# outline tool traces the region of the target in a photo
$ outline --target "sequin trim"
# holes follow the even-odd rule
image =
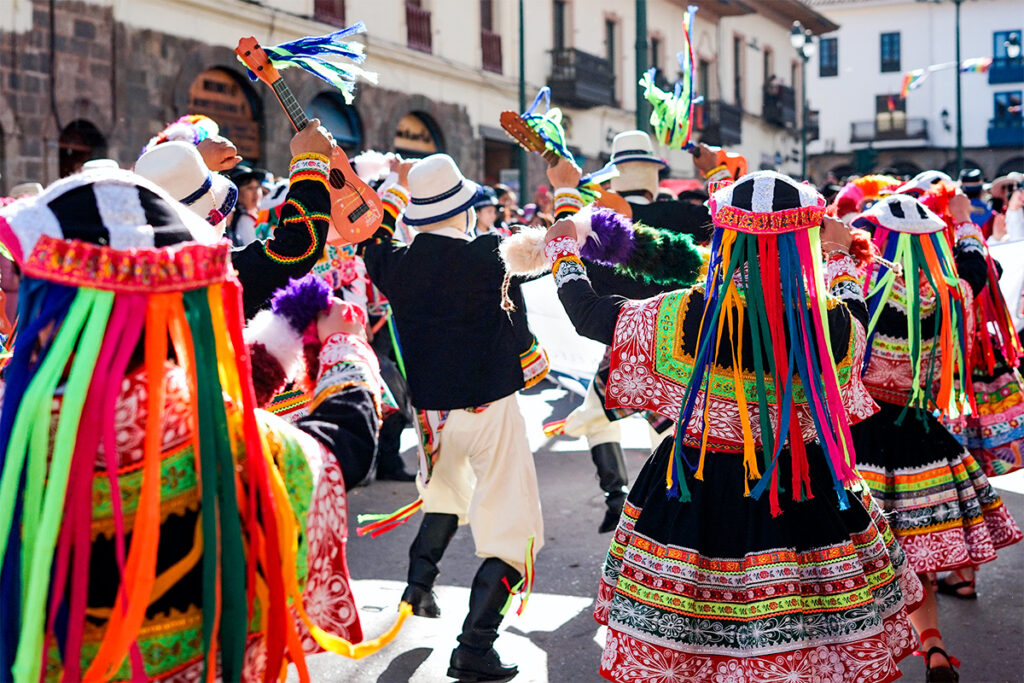
[[[119,250],[78,241],[70,241],[42,235],[22,268],[27,276],[71,286],[110,291],[153,293],[198,289],[227,280],[232,272],[229,244],[225,242],[210,246],[188,243],[158,249],[142,248]]]
[[[729,206],[722,206],[713,218],[716,226],[754,234],[775,234],[798,231],[820,226],[824,212],[824,207],[814,206],[801,207],[768,213],[755,213]]]

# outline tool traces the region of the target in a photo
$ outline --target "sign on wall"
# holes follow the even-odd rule
[[[410,113],[402,117],[397,126],[394,141],[394,148],[399,151],[420,153],[425,155],[439,152],[439,148],[434,135],[424,120],[416,114]]]
[[[257,160],[260,156],[260,134],[259,123],[255,121],[248,97],[241,84],[229,73],[222,69],[210,69],[199,74],[190,86],[188,114],[204,114],[215,120],[219,125],[221,134],[234,142],[240,155],[249,160]]]

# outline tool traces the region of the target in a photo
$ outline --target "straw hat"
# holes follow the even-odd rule
[[[410,201],[403,215],[404,222],[413,226],[429,225],[463,213],[473,207],[481,189],[476,183],[465,178],[452,158],[445,154],[435,154],[422,159],[409,172],[409,183]]]
[[[237,199],[237,189],[229,179],[208,169],[195,146],[187,142],[170,141],[155,146],[141,156],[136,163],[135,172],[163,188],[173,197],[186,206],[195,214],[207,220],[211,225],[218,226],[233,208]]]

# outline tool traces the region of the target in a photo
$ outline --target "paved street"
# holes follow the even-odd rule
[[[590,612],[600,567],[610,536],[595,532],[604,508],[585,441],[563,437],[545,439],[540,424],[564,416],[581,400],[546,382],[521,398],[536,458],[546,525],[546,544],[538,558],[535,590],[523,617],[507,616],[497,647],[504,659],[518,663],[522,674],[515,681],[571,683],[596,681],[603,637]],[[381,653],[356,662],[333,655],[316,655],[309,662],[314,682],[444,682],[448,659],[467,607],[469,585],[479,562],[474,556],[470,531],[461,528],[446,554],[437,591],[443,614],[439,621],[411,617],[396,640]],[[1020,645],[1024,616],[1022,574],[1024,543],[1002,551],[998,560],[978,573],[978,601],[962,601],[940,595],[940,620],[949,650],[962,660],[962,683],[1024,681],[1024,654]],[[349,493],[350,523],[349,564],[366,637],[374,637],[390,624],[404,584],[408,547],[419,525],[419,514],[405,525],[376,539],[359,538],[353,533],[358,512],[389,512],[416,498],[413,484],[374,483]],[[630,475],[636,477],[649,451],[646,423],[632,418],[623,423]],[[1019,473],[995,481],[1003,496],[1015,518],[1024,521],[1024,477]],[[903,661],[904,681],[924,681],[922,659],[913,657]],[[406,463],[414,463],[412,433],[405,431]]]

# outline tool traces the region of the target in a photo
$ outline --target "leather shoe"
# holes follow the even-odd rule
[[[436,601],[436,597],[433,591],[427,590],[414,584],[409,584],[402,596],[401,601],[410,604],[413,615],[422,617],[433,618],[439,618],[441,615],[441,611]]]

